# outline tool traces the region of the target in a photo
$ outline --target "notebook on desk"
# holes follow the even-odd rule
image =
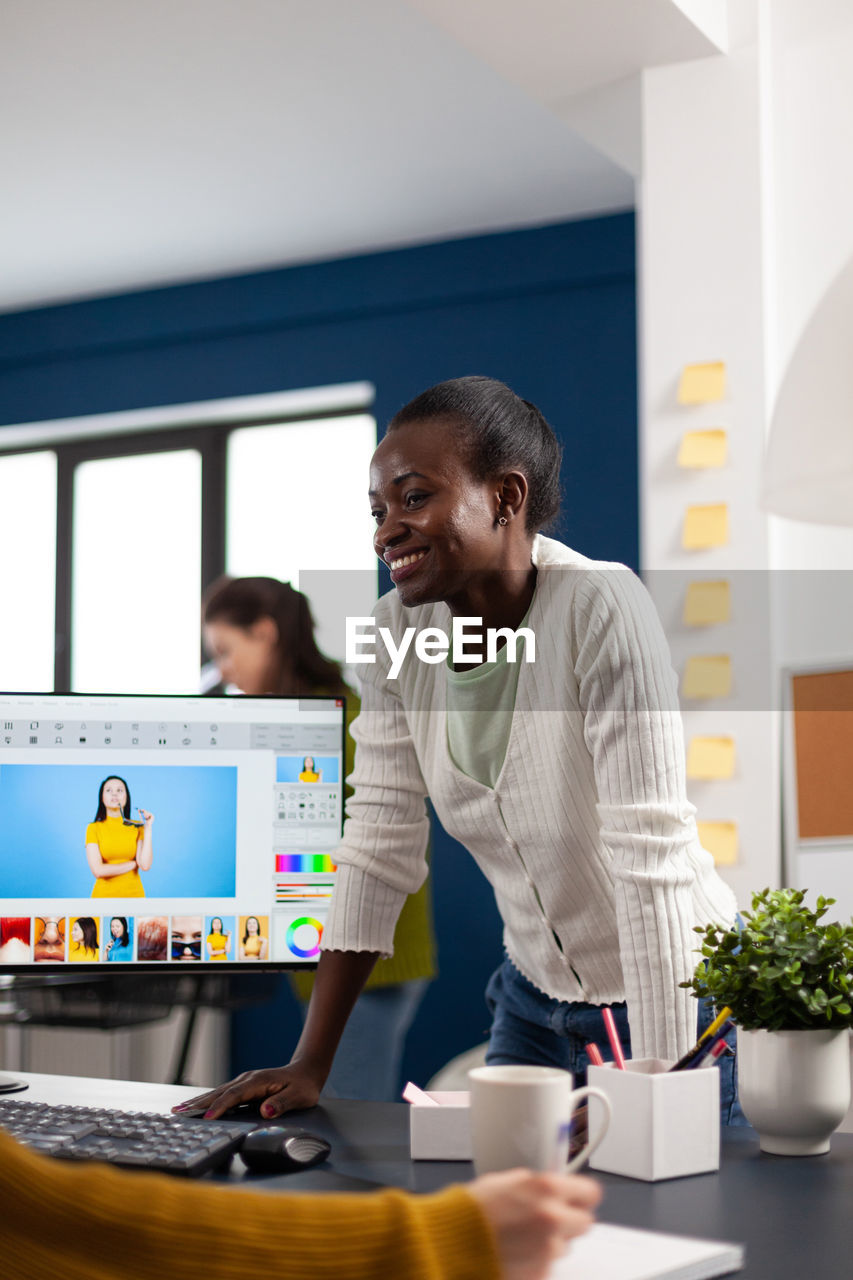
[[[586,1234],[573,1242],[570,1251],[552,1266],[548,1280],[679,1280],[709,1280],[731,1274],[744,1266],[744,1247],[736,1244],[717,1242],[599,1223]]]

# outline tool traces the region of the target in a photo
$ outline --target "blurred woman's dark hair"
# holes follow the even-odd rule
[[[275,686],[267,692],[284,696],[310,695],[320,691],[343,696],[347,693],[339,664],[321,654],[314,637],[314,622],[307,598],[288,583],[267,577],[249,577],[233,578],[225,576],[215,581],[204,594],[202,601],[202,619],[205,624],[220,621],[247,631],[263,617],[270,617],[277,626],[279,662]]]
[[[529,483],[525,523],[526,532],[533,534],[552,522],[559,512],[561,447],[552,429],[538,408],[520,397],[501,381],[481,376],[467,376],[440,383],[421,393],[394,415],[388,427],[389,432],[403,426],[432,419],[442,419],[450,423],[465,450],[470,471],[479,481],[514,470],[522,472]]]

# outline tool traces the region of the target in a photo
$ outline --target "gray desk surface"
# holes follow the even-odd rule
[[[835,1134],[829,1155],[803,1159],[762,1155],[752,1129],[725,1130],[720,1173],[649,1184],[610,1175],[597,1175],[605,1189],[601,1220],[747,1244],[747,1267],[740,1274],[753,1280],[798,1280],[820,1274],[842,1277],[853,1273],[853,1134]],[[408,1106],[331,1100],[308,1112],[292,1113],[288,1120],[326,1136],[334,1147],[330,1162],[304,1174],[262,1179],[250,1178],[236,1159],[227,1182],[293,1192],[321,1190],[367,1191],[388,1185],[424,1192],[473,1177],[472,1166],[461,1162],[411,1162],[408,1152]],[[15,1097],[162,1111],[199,1091],[193,1088],[18,1073],[32,1086]]]

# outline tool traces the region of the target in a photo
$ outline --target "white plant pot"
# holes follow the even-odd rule
[[[738,1082],[740,1102],[747,1119],[759,1133],[761,1150],[778,1155],[808,1156],[829,1152],[831,1135],[844,1118],[850,1104],[851,1089],[848,1030],[744,1031],[738,1027]]]

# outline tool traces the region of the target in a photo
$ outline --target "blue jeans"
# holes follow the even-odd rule
[[[493,974],[487,986],[486,1001],[493,1018],[486,1060],[488,1064],[538,1064],[559,1067],[572,1073],[576,1087],[586,1083],[586,1072],[589,1061],[585,1047],[589,1042],[598,1045],[605,1061],[613,1058],[599,1006],[581,1002],[562,1002],[539,991],[507,959]],[[721,1098],[721,1124],[747,1125],[737,1097],[737,1056],[724,1056],[719,1059]],[[631,1056],[630,1034],[625,1002],[611,1006],[625,1057]],[[697,1035],[709,1025],[715,1015],[710,1001],[703,999],[698,1002]],[[736,1034],[733,1029],[726,1038],[732,1050],[736,1050]]]
[[[384,1101],[400,1101],[400,1075],[405,1039],[429,983],[429,979],[418,979],[391,985],[366,989],[358,998],[343,1034],[323,1093],[324,1097]],[[307,1007],[306,1003],[303,1007],[303,1018]]]

